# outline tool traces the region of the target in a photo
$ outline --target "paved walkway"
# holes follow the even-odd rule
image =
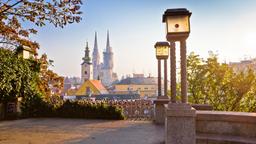
[[[41,119],[27,119],[11,121],[0,121],[0,144],[60,144],[64,143],[65,144],[163,144],[164,140],[164,127],[155,125],[149,121],[133,121],[129,120],[121,121],[91,120],[75,119],[45,119],[39,118]]]

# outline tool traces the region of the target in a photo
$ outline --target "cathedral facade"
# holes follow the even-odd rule
[[[92,79],[96,80],[100,80],[103,85],[107,87],[111,86],[113,82],[118,81],[117,74],[113,72],[114,63],[113,56],[113,51],[111,45],[110,47],[109,32],[107,32],[107,39],[106,48],[103,53],[103,62],[100,62],[100,54],[98,46],[97,35],[96,31],[95,33],[95,35],[94,46],[92,55],[92,67],[90,62],[88,65],[82,65],[82,78],[86,78],[85,79],[89,76],[85,76],[85,72],[83,72],[83,69],[86,69],[87,71],[91,71],[92,68]],[[87,66],[90,65],[89,68],[85,68],[85,66],[89,67]],[[87,57],[86,55],[85,57]]]

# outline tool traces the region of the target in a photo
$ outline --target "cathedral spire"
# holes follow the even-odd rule
[[[97,32],[95,32],[94,48],[93,51],[93,61],[95,66],[99,64],[99,59],[100,59],[98,47],[97,38]]]
[[[85,54],[85,56],[83,58],[83,63],[85,63],[90,64],[91,62],[90,53],[89,55],[90,52],[88,44],[88,40],[86,43]]]
[[[95,36],[94,45],[94,51],[97,52],[98,52],[98,48],[97,39],[97,32],[95,32]]]
[[[111,47],[110,47],[109,34],[109,29],[107,32],[107,41],[106,48],[106,52],[111,53],[112,51]]]
[[[94,46],[92,58],[93,68],[93,79],[98,79],[100,72],[100,56],[98,48],[97,39],[97,32],[95,32],[95,35]]]

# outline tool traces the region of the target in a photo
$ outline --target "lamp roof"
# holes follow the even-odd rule
[[[154,47],[157,48],[159,46],[165,46],[170,47],[169,43],[164,41],[160,42],[156,42],[156,43]]]
[[[166,17],[169,16],[175,16],[188,15],[190,17],[192,13],[185,8],[177,8],[175,9],[167,9],[164,14],[163,17],[162,22],[166,22]]]

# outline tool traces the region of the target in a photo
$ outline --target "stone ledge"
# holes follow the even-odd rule
[[[191,106],[197,110],[210,111],[212,111],[213,110],[213,106],[206,104],[192,104]]]
[[[203,120],[212,121],[223,121],[232,122],[249,123],[256,123],[256,113],[237,112],[232,112],[214,111],[196,111],[197,118],[195,119],[201,121],[205,121]]]
[[[168,104],[170,100],[168,99],[156,99],[158,100],[154,100],[153,103],[156,104]]]
[[[200,134],[200,133],[196,135],[196,138],[197,144],[256,144],[256,138],[250,138],[238,136],[219,135],[213,134]]]
[[[166,112],[166,116],[171,117],[196,117],[196,113],[195,110],[191,109],[192,110],[171,110],[167,109]]]
[[[166,116],[173,117],[196,117],[196,110],[188,104],[180,103],[169,103],[167,108],[166,109]]]

